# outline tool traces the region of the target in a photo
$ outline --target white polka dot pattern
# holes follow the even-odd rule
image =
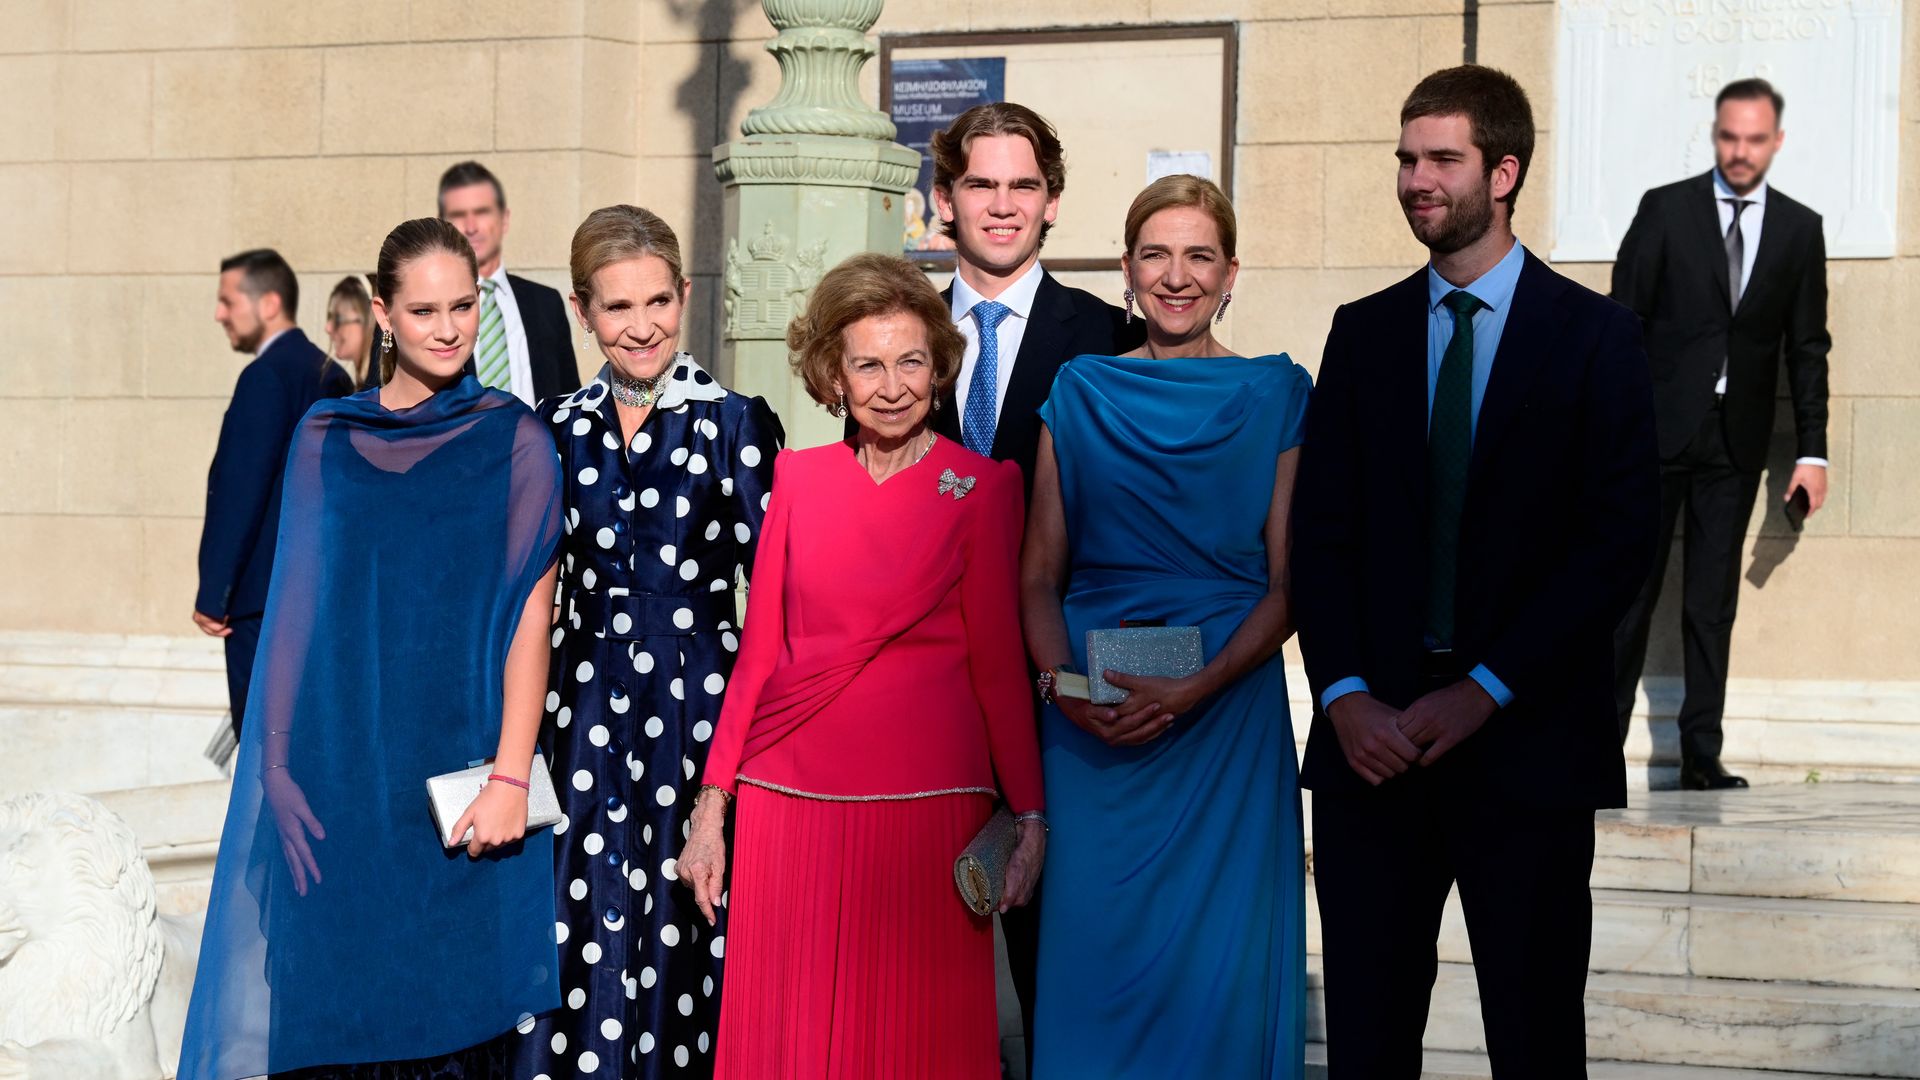
[[[560,454],[568,530],[562,542],[562,622],[552,633],[554,680],[545,700],[542,742],[561,793],[563,819],[555,834],[559,1010],[515,1025],[513,1075],[548,1080],[620,1080],[709,1073],[723,980],[725,921],[710,929],[676,879],[674,860],[686,833],[692,790],[712,739],[740,641],[730,593],[751,569],[779,447],[765,405],[722,392],[709,376],[682,360],[682,370],[706,388],[677,407],[660,408],[628,439],[603,382],[596,381],[546,411]],[[684,597],[680,602],[609,603],[615,589],[636,597]]]

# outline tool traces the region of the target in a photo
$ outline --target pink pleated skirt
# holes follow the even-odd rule
[[[952,881],[953,862],[991,813],[991,799],[974,793],[907,800],[844,802],[795,797],[742,783],[739,793],[716,1075],[724,1080],[990,1080],[999,1076],[992,923],[965,908]]]

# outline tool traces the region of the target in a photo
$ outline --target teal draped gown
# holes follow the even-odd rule
[[[1168,733],[1139,748],[1110,748],[1049,706],[1041,719],[1041,745],[1051,830],[1043,879],[1034,1070],[1036,1080],[1299,1078],[1303,1072],[1306,992],[1302,830],[1294,744],[1282,659],[1277,655],[1179,719]],[[1217,654],[1269,587],[1264,531],[1280,454],[1299,445],[1311,380],[1303,368],[1281,356],[1166,360],[1081,356],[1063,367],[1042,413],[1058,462],[1071,562],[1063,610],[1079,670],[1085,671],[1085,633],[1136,618],[1201,627],[1206,657]]]

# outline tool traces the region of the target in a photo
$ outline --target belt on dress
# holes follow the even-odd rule
[[[685,636],[716,631],[722,626],[739,627],[735,597],[733,590],[684,594],[608,593],[574,589],[567,596],[567,616],[579,615],[581,629],[604,634],[607,638],[632,639],[654,636]]]

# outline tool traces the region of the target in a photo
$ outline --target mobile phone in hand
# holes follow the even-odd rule
[[[1810,498],[1805,487],[1795,488],[1794,494],[1784,503],[1784,512],[1787,522],[1792,530],[1797,533],[1803,530],[1805,520],[1810,511]]]

